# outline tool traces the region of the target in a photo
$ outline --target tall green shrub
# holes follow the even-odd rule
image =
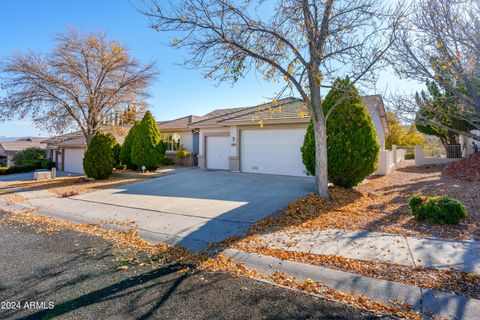
[[[106,135],[110,141],[114,159],[114,166],[116,166],[120,164],[120,159],[119,161],[121,148],[116,138],[112,133],[107,133]]]
[[[159,129],[151,113],[148,110],[140,123],[134,137],[131,149],[131,162],[138,167],[144,166],[149,170],[157,167],[163,157]]]
[[[88,146],[87,150],[85,153],[83,161],[83,167],[86,175],[91,178],[99,180],[108,179],[112,175],[113,169],[115,163],[114,154],[112,146],[112,138],[108,135],[100,131],[98,131],[92,139]]]
[[[333,106],[333,109],[327,121],[327,141],[328,173],[330,182],[342,187],[350,188],[356,185],[366,177],[376,171],[379,151],[379,145],[373,122],[364,105],[361,97],[352,83],[347,79],[339,79],[335,83],[323,102],[322,107],[326,115]],[[309,124],[302,149],[302,159],[310,176],[315,174],[315,137],[312,123]]]
[[[136,132],[141,122],[137,121],[136,121],[132,127],[130,129],[125,139],[123,144],[122,144],[119,157],[120,157],[120,162],[122,165],[126,165],[127,167],[131,169],[135,169],[135,165],[132,163],[131,158],[131,154],[132,146]]]

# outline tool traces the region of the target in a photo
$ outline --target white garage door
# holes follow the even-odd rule
[[[306,176],[305,169],[302,161],[301,154],[301,148],[307,128],[297,128],[295,129],[266,129],[242,130],[240,143],[241,147],[240,153],[241,163],[241,169],[243,172],[272,174],[296,176]]]
[[[229,138],[228,136],[206,136],[206,164],[207,168],[212,169],[216,169],[229,170],[229,155],[230,151]]]
[[[83,164],[84,150],[80,148],[72,148],[68,149],[64,149],[64,171],[74,173],[84,174],[83,168]]]

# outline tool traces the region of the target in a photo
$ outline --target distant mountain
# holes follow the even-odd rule
[[[0,141],[12,141],[17,140],[22,138],[24,137],[12,137],[4,136],[0,136]]]

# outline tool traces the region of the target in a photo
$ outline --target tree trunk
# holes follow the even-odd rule
[[[330,200],[328,192],[328,178],[327,155],[327,145],[326,122],[323,111],[322,102],[320,91],[320,72],[317,65],[314,63],[309,71],[309,81],[310,95],[311,99],[310,104],[315,140],[315,175],[317,192],[323,199]]]
[[[327,150],[327,142],[326,127],[323,119],[319,120],[313,118],[313,123],[315,138],[315,149],[316,153],[315,162],[316,162],[315,171],[316,186],[318,194],[323,198],[327,200],[330,199],[328,191],[328,183]]]

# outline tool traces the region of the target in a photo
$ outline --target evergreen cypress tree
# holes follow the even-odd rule
[[[131,158],[131,154],[132,146],[136,132],[141,122],[137,121],[136,121],[132,127],[130,129],[125,139],[120,151],[120,162],[122,165],[126,165],[128,168],[132,169],[136,169],[136,166],[132,163]]]
[[[148,170],[155,169],[159,164],[163,155],[162,154],[160,149],[158,146],[160,142],[160,132],[153,116],[149,111],[147,111],[140,123],[134,137],[131,150],[131,162],[138,167],[145,166]]]
[[[114,160],[114,152],[112,146],[112,139],[106,134],[100,131],[98,131],[92,139],[88,146],[87,150],[85,153],[83,161],[83,168],[87,177],[99,180],[104,180],[109,178],[113,174]]]
[[[364,105],[361,97],[352,83],[347,79],[338,79],[335,83],[323,102],[323,107],[325,114],[334,107],[327,121],[328,176],[330,181],[338,186],[349,188],[355,186],[365,178],[376,171],[379,151],[379,145],[373,122]],[[309,124],[302,148],[302,159],[310,176],[315,174],[315,140],[312,122]],[[346,96],[338,103],[345,92]]]

